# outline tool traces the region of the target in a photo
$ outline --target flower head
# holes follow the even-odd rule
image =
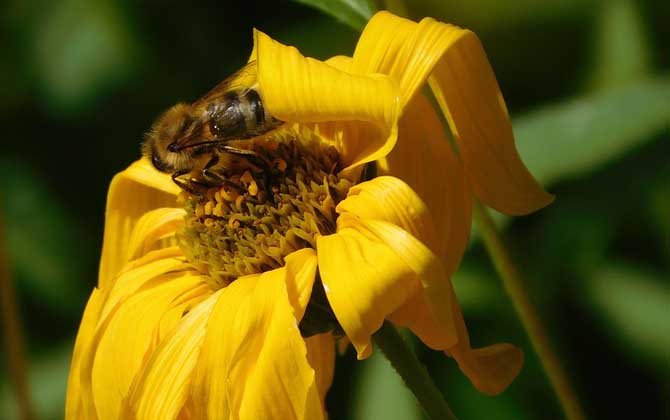
[[[261,32],[254,31],[255,78],[267,112],[286,124],[252,141],[252,149],[266,164],[262,168],[252,162],[227,171],[227,182],[198,197],[180,193],[169,177],[154,170],[149,162],[140,160],[116,176],[110,185],[99,281],[84,312],[68,384],[67,419],[324,418],[323,400],[333,376],[335,334],[345,334],[361,359],[371,355],[371,337],[387,318],[412,330],[424,343],[451,356],[479,390],[491,394],[501,392],[516,376],[524,359],[520,350],[506,343],[473,350],[449,279],[459,264],[470,233],[472,196],[507,214],[526,214],[552,201],[524,167],[516,151],[507,112],[492,71],[475,34],[428,18],[416,23],[383,12],[374,16],[366,27],[352,57],[335,56],[325,62],[303,57],[296,49],[280,44]],[[420,91],[427,81],[451,127],[455,150],[445,135],[438,114]]]

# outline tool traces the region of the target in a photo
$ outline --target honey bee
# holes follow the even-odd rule
[[[168,110],[157,119],[148,133],[142,147],[142,154],[149,159],[157,170],[172,174],[172,180],[184,190],[197,195],[204,189],[225,184],[226,180],[223,171],[237,162],[254,159],[257,155],[253,151],[243,148],[249,139],[262,135],[276,128],[283,123],[269,114],[263,104],[255,77],[256,71],[256,62],[251,62],[240,70],[220,83],[204,96],[191,104],[179,103]]]

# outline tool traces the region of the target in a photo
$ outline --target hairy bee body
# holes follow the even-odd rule
[[[224,170],[235,163],[252,157],[255,153],[245,148],[245,141],[262,135],[283,124],[267,112],[256,84],[246,85],[239,80],[249,81],[248,73],[256,71],[253,61],[237,73],[222,82],[202,98],[191,104],[180,103],[171,108],[158,118],[147,135],[142,147],[142,152],[160,172],[171,173],[175,183],[193,194],[203,187],[219,186],[225,181]]]

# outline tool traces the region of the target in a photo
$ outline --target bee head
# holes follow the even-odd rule
[[[167,173],[173,173],[179,171],[189,170],[191,165],[190,156],[185,152],[178,151],[175,147],[175,142],[179,139],[185,136],[193,123],[193,119],[190,114],[190,105],[179,103],[168,110],[157,119],[148,133],[142,147],[143,155],[149,159],[157,170]]]

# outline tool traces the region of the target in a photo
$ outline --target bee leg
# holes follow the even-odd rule
[[[178,186],[185,191],[193,195],[202,196],[204,192],[203,187],[207,188],[200,183],[190,180],[181,179],[182,176],[188,174],[188,171],[179,171],[172,174],[172,181]],[[199,187],[194,187],[197,185]]]
[[[251,164],[260,167],[259,172],[265,169],[265,170],[271,168],[271,163],[264,157],[251,150],[243,149],[227,145],[221,145],[219,149],[223,152],[245,157]]]
[[[243,194],[244,189],[240,186],[230,181],[222,175],[214,171],[212,168],[219,163],[219,158],[217,155],[213,155],[211,159],[207,163],[204,167],[202,171],[202,176],[205,181],[212,186],[225,186],[236,189]]]

